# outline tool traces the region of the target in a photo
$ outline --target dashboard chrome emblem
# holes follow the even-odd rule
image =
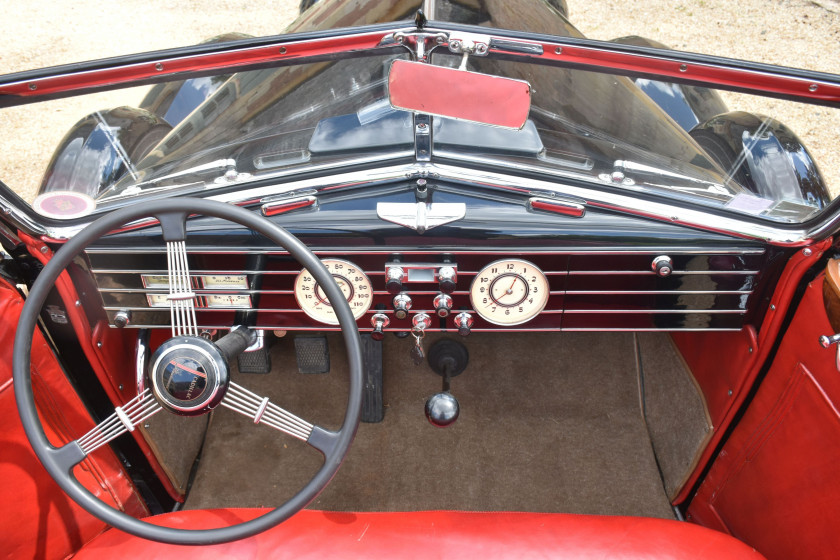
[[[381,219],[416,230],[420,234],[435,227],[456,221],[464,218],[467,206],[463,203],[429,203],[425,202],[407,203],[377,203],[377,214]]]

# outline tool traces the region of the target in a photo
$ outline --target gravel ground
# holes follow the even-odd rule
[[[110,3],[93,0],[75,0],[72,4],[35,0],[25,3],[0,0],[4,13],[14,13],[14,22],[0,38],[0,74],[71,62],[193,44],[223,32],[236,31],[259,35],[279,33],[297,17],[297,0],[258,3],[246,0],[218,0],[214,2],[157,0],[126,0]],[[567,0],[571,19],[586,36],[596,39],[610,39],[627,35],[640,35],[663,42],[676,49],[811,69],[840,74],[840,0],[684,0],[639,0],[621,7],[608,0]],[[0,111],[0,178],[30,201],[55,146],[74,123],[92,111],[124,104],[137,104],[148,88],[136,88],[9,109]],[[789,125],[805,142],[835,192],[840,190],[840,111],[737,94],[725,94],[730,109],[743,109],[771,115]]]

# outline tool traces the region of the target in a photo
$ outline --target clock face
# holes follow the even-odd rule
[[[477,314],[490,323],[506,326],[522,324],[532,319],[544,309],[549,295],[549,287],[547,279],[540,269],[530,262],[517,259],[505,259],[489,264],[476,275],[471,286],[470,295],[472,305]]]

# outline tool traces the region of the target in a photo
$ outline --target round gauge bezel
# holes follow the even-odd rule
[[[548,279],[544,272],[536,265],[532,262],[521,259],[511,258],[504,258],[492,262],[481,268],[479,272],[475,275],[471,284],[469,292],[470,302],[476,314],[484,320],[494,325],[505,327],[522,325],[536,318],[545,308],[548,302],[550,295],[550,289]],[[513,322],[500,322],[494,318],[486,316],[474,300],[474,289],[480,277],[489,269],[500,264],[506,264],[513,263],[526,266],[532,268],[542,279],[546,287],[541,304],[526,318],[522,320]],[[525,278],[519,273],[513,272],[509,274],[523,278],[527,286],[529,284]],[[503,273],[497,274],[497,278],[507,273]],[[527,297],[527,292],[525,296],[521,301],[524,301]],[[502,307],[515,307],[513,305]],[[491,280],[490,285],[494,284]]]
[[[366,314],[372,305],[373,295],[373,288],[370,279],[364,272],[361,267],[349,261],[342,259],[322,259],[322,263],[326,266],[328,270],[333,277],[339,276],[345,280],[350,287],[351,291],[351,297],[347,300],[351,305],[351,311],[355,319],[358,320]],[[356,290],[355,283],[345,276],[335,274],[331,268],[332,265],[338,263],[354,268],[357,272],[357,275],[361,276],[368,287],[370,298],[366,301],[367,305],[356,308],[352,307],[353,296]],[[330,325],[339,325],[338,319],[334,317],[330,318],[318,315],[309,307],[305,306],[302,302],[302,293],[301,286],[302,278],[309,273],[304,269],[296,276],[294,284],[294,294],[298,306],[307,316],[320,323]],[[314,293],[315,297],[318,297],[317,292],[320,288],[319,284],[316,281]],[[331,308],[332,306],[326,298],[318,298]]]

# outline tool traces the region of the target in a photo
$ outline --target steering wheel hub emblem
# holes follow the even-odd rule
[[[152,357],[150,375],[152,390],[159,403],[173,413],[188,416],[199,415],[207,412],[220,403],[227,389],[229,378],[229,373],[227,363],[218,347],[205,339],[193,336],[179,336],[171,339],[162,344]]]
[[[188,402],[198,399],[204,391],[207,385],[207,374],[205,368],[196,360],[188,356],[176,356],[163,366],[163,391],[176,399]]]

